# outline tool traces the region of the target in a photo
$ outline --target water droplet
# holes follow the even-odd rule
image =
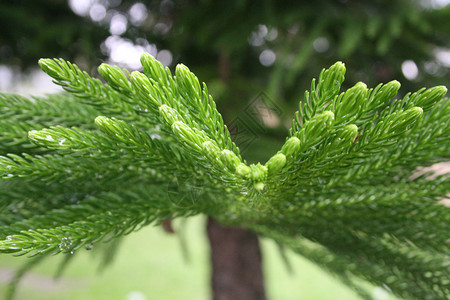
[[[7,174],[7,177],[13,177],[15,175],[11,174]]]
[[[46,138],[47,141],[54,141],[53,137],[51,135],[47,135]]]
[[[64,138],[60,139],[59,138],[59,143],[57,144],[62,145],[63,145],[63,143],[67,140]]]
[[[7,169],[11,170],[12,166],[11,165],[7,165],[6,168]]]
[[[61,240],[61,242],[58,246],[61,250],[66,249],[66,248],[71,246],[72,245],[72,241],[68,238],[67,237],[63,237]]]
[[[94,244],[89,244],[91,245],[86,246],[86,250],[92,250],[94,246],[92,245]]]

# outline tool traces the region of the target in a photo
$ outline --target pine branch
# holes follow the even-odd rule
[[[193,205],[187,205],[180,202],[174,203],[172,208],[161,204],[161,191],[153,189],[140,187],[133,192],[115,193],[106,193],[81,202],[83,203],[54,210],[49,214],[34,217],[24,222],[19,222],[1,229],[2,235],[8,232],[8,237],[1,242],[0,251],[14,253],[21,255],[29,253],[33,255],[47,253],[72,252],[86,245],[88,246],[103,239],[108,235],[118,236],[127,234],[144,226],[157,221],[161,222],[171,216],[183,216],[192,214],[195,210]]]
[[[102,64],[98,69],[107,84],[93,78],[68,61],[43,59],[39,62],[42,69],[69,93],[31,100],[13,95],[0,94],[1,125],[0,188],[0,252],[35,255],[64,252],[69,253],[102,240],[117,238],[149,224],[156,224],[170,217],[206,214],[226,224],[248,228],[284,244],[327,269],[363,295],[368,296],[357,277],[388,288],[397,295],[410,299],[435,299],[448,297],[448,227],[450,212],[440,201],[449,191],[449,176],[410,178],[416,166],[448,160],[450,140],[450,103],[444,86],[425,89],[395,100],[400,85],[396,80],[370,89],[362,82],[340,93],[346,70],[340,61],[321,73],[318,80],[313,82],[295,116],[290,133],[281,149],[264,164],[247,164],[242,159],[207,89],[187,67],[179,65],[173,74],[147,53],[141,57],[144,74]]]
[[[92,107],[81,104],[75,101],[75,98],[68,94],[60,95],[52,95],[44,97],[38,97],[30,99],[17,95],[0,93],[0,126],[1,130],[0,137],[0,150],[2,154],[7,154],[7,152],[19,154],[23,152],[31,153],[42,153],[46,150],[37,147],[28,140],[27,136],[27,132],[31,130],[37,130],[57,124],[64,126],[71,126],[76,125],[88,129],[95,129],[91,121],[99,114]]]

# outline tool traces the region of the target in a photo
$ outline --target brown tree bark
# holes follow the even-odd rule
[[[207,231],[211,247],[211,257],[212,265],[211,280],[213,296],[213,300],[266,300],[264,284],[261,253],[257,236],[253,233],[240,228],[224,227],[211,218],[208,218]]]

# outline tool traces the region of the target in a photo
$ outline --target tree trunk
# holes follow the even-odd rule
[[[214,300],[262,300],[266,299],[264,285],[261,260],[261,254],[257,236],[253,233],[243,229],[230,227],[224,227],[211,218],[208,218],[207,232],[211,247],[212,272],[211,276],[213,297]]]
[[[211,260],[212,264],[211,275],[211,285],[213,296],[213,300],[266,300],[262,269],[260,248],[257,236],[253,233],[240,228],[224,227],[211,218],[208,218],[207,230],[211,251]],[[225,51],[220,51],[219,55],[218,68],[220,80],[225,84],[228,85],[231,74],[231,66],[229,56]]]

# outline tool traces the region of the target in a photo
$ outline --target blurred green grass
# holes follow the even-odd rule
[[[54,284],[53,277],[63,256],[59,255],[47,258],[32,270],[21,283],[16,294],[16,300],[96,300],[100,299],[121,300],[206,300],[210,298],[209,283],[209,250],[206,242],[204,218],[194,217],[183,223],[189,256],[189,260],[184,259],[180,240],[174,235],[167,234],[159,227],[147,227],[126,237],[120,246],[119,251],[112,264],[102,272],[97,272],[101,256],[96,254],[96,248],[91,251],[79,250],[61,278]],[[360,299],[354,292],[342,284],[336,279],[305,259],[288,252],[288,256],[294,269],[294,274],[288,274],[277,247],[272,241],[262,239],[265,277],[269,300],[321,300],[336,299],[355,300]],[[28,257],[13,257],[9,255],[0,255],[0,299],[3,299],[7,285],[5,277],[27,261]],[[396,299],[381,293],[378,300]]]

